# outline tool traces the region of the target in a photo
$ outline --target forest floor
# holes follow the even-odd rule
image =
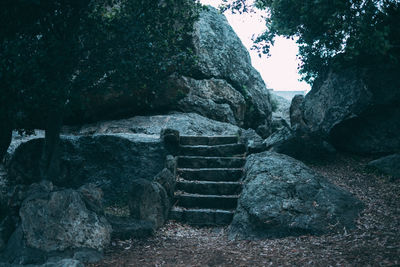
[[[325,162],[307,164],[313,169],[337,185],[350,191],[365,203],[365,208],[358,219],[356,229],[344,231],[340,233],[318,236],[304,236],[255,241],[247,241],[229,240],[227,236],[228,228],[202,227],[192,227],[174,222],[170,222],[156,232],[154,236],[146,239],[114,240],[111,246],[106,250],[104,259],[100,262],[88,266],[219,266],[300,266],[304,265],[313,266],[400,266],[400,180],[390,181],[389,177],[381,176],[369,171],[365,167],[371,158],[340,154],[333,159]]]

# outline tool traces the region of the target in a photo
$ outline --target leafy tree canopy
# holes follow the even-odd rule
[[[247,12],[253,8],[256,8],[269,11],[266,21],[267,30],[255,40],[257,48],[263,53],[268,54],[270,46],[274,44],[274,36],[279,35],[296,39],[299,46],[299,55],[303,63],[299,68],[305,80],[311,83],[318,75],[325,71],[327,67],[342,67],[348,64],[356,64],[363,66],[378,64],[400,64],[400,2],[396,0],[257,0],[253,1],[247,0],[224,0],[223,9],[230,9],[234,11]]]
[[[184,67],[180,62],[190,62],[190,46],[188,42],[193,23],[197,15],[196,6],[191,0],[162,0],[158,1],[138,0],[2,0],[0,6],[0,16],[2,27],[0,31],[0,114],[7,114],[15,122],[26,127],[31,122],[46,121],[45,114],[55,112],[63,114],[71,109],[70,104],[85,105],[85,98],[92,93],[110,89],[132,91],[150,87],[154,91],[160,90],[160,81],[170,73]],[[137,101],[145,104],[149,95],[143,95],[143,99]]]
[[[110,93],[114,90],[119,94],[126,92],[135,92],[136,100],[132,105],[138,109],[149,107],[152,98],[162,87],[162,82],[168,75],[181,69],[191,62],[190,34],[197,15],[197,4],[190,0],[1,0],[0,8],[0,161],[8,146],[12,128],[32,129],[36,127],[45,127],[46,133],[40,168],[44,179],[57,175],[57,149],[63,117],[78,106],[85,107],[88,99],[102,91]]]

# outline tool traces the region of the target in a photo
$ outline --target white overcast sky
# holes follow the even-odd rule
[[[265,30],[265,21],[262,17],[262,13],[258,12],[255,14],[233,14],[229,11],[225,12],[225,14],[229,22],[250,53],[253,65],[260,73],[266,83],[268,88],[278,91],[286,90],[290,91],[299,90],[310,90],[310,85],[304,82],[299,82],[300,76],[298,73],[297,68],[299,62],[296,56],[298,52],[298,47],[295,41],[290,40],[280,37],[276,38],[274,47],[271,48],[271,57],[262,56],[260,59],[257,52],[249,49],[253,46],[252,37],[254,35],[256,36]],[[218,7],[222,0],[199,0],[203,4]]]

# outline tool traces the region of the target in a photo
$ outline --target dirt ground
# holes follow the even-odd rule
[[[156,232],[155,236],[147,239],[115,240],[106,252],[103,261],[88,266],[263,266],[400,266],[400,181],[391,181],[389,177],[381,176],[369,171],[364,167],[370,158],[341,154],[326,162],[307,164],[312,168],[332,182],[350,191],[365,203],[365,208],[358,219],[356,229],[350,230],[345,229],[340,233],[318,236],[304,236],[255,241],[248,241],[228,240],[227,235],[228,228],[199,227],[192,227],[174,222],[170,222]]]

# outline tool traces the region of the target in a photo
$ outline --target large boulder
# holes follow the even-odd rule
[[[235,135],[239,133],[240,128],[234,125],[209,119],[195,113],[172,113],[174,114],[149,116],[137,116],[127,119],[101,122],[75,127],[64,127],[63,132],[66,134],[87,135],[96,134],[101,134],[126,133],[144,135],[153,135],[156,139],[160,134],[161,130],[166,129],[176,130],[179,131],[180,135],[205,135],[209,136],[220,135]]]
[[[158,92],[153,92],[148,88],[135,88],[131,90],[109,89],[111,90],[95,92],[85,98],[84,108],[76,111],[66,120],[68,124],[116,119],[146,112],[168,113],[173,111],[194,112],[214,120],[230,123],[245,128],[253,128],[264,137],[270,134],[271,108],[269,93],[261,76],[252,66],[249,54],[239,38],[229,24],[224,15],[214,8],[209,7],[202,10],[198,20],[194,24],[191,44],[196,60],[196,64],[182,73],[171,74],[164,82],[164,88]]]
[[[336,71],[330,71],[315,82],[311,91],[306,95],[303,106],[304,114],[304,120],[313,132],[318,132],[322,137],[330,140],[336,147],[347,151],[359,153],[392,153],[400,151],[400,106],[400,82],[396,77],[400,71],[399,67],[389,65],[385,66],[375,66],[364,69],[354,67]]]
[[[363,206],[361,202],[349,193],[322,178],[301,162],[285,155],[269,152],[264,152],[257,154],[253,154],[248,157],[245,167],[244,187],[238,203],[238,207],[230,227],[230,238],[254,239],[307,234],[322,234],[343,229],[345,227],[349,229],[355,227],[355,220]]]
[[[73,258],[87,262],[100,259],[102,250],[110,243],[112,228],[104,216],[93,211],[93,206],[89,206],[86,198],[90,195],[97,195],[93,193],[89,194],[92,190],[88,187],[84,190],[65,189],[56,187],[50,182],[43,181],[39,184],[33,184],[18,194],[24,199],[19,210],[19,223],[17,228],[8,240],[6,248],[0,255],[0,262],[4,262],[14,264],[41,264],[51,258]]]
[[[188,92],[188,95],[179,102],[178,109],[184,111],[192,111],[213,119],[232,123],[245,128],[253,128],[265,139],[271,132],[271,119],[272,111],[270,95],[263,80],[257,70],[252,66],[250,56],[247,50],[228,22],[225,16],[214,8],[209,6],[200,13],[199,20],[194,24],[193,42],[194,50],[197,60],[197,65],[189,73],[190,78],[184,76],[171,85],[182,92]]]
[[[36,192],[31,194],[23,203],[20,210],[21,224],[24,236],[29,247],[48,252],[55,251],[63,251],[68,249],[83,248],[91,248],[97,250],[101,250],[109,244],[111,235],[111,227],[105,218],[98,215],[88,209],[80,194],[76,191],[69,189],[50,192]]]
[[[90,136],[62,136],[60,152],[60,175],[52,182],[58,186],[76,188],[88,183],[97,184],[103,191],[106,204],[126,202],[130,185],[135,180],[140,178],[151,180],[164,168],[165,159],[168,153],[159,137],[155,136],[128,134],[99,134]],[[35,139],[19,145],[8,164],[9,182],[15,183],[29,184],[40,181],[40,173],[38,168],[44,139]]]
[[[222,79],[229,83],[232,87],[243,95],[246,101],[246,107],[244,123],[245,128],[249,127],[255,129],[265,124],[269,125],[271,117],[271,106],[269,93],[261,76],[252,66],[250,57],[248,52],[224,16],[219,11],[212,7],[209,7],[201,13],[199,19],[194,26],[194,33],[193,42],[198,63],[194,71],[193,77],[197,79]],[[257,132],[262,135],[268,135],[267,131],[262,128]]]
[[[311,130],[304,120],[304,95],[296,95],[292,100],[289,110],[290,120],[291,126],[282,127],[276,131],[263,141],[264,149],[275,152],[285,154],[297,159],[304,161],[312,161],[329,158],[336,150],[318,133]]]
[[[283,128],[275,132],[263,141],[263,151],[266,150],[287,155],[296,159],[304,161],[311,161],[327,159],[337,151],[331,145],[317,134],[298,127],[291,128],[283,127]]]
[[[188,91],[188,94],[178,102],[177,109],[184,112],[194,112],[215,120],[230,123],[236,125],[242,126],[244,122],[244,117],[246,109],[246,105],[245,98],[225,80],[216,78],[198,80],[183,76],[182,77],[173,79],[175,80],[174,86],[176,90]]]

